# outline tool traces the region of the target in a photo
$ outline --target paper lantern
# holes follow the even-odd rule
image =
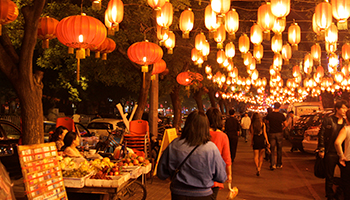
[[[268,1],[266,4],[261,5],[258,9],[258,23],[261,27],[264,32],[264,38],[265,40],[269,40],[270,38],[270,31],[273,27],[276,17],[272,14],[271,9],[271,5]]]
[[[335,53],[335,52],[337,49],[337,43],[331,43],[325,42],[325,48],[328,54],[329,53]]]
[[[274,53],[278,53],[281,52],[283,44],[282,37],[281,35],[274,35],[271,40],[271,48]]]
[[[222,15],[228,12],[230,8],[231,2],[231,0],[211,0],[211,6],[213,11],[218,14]]]
[[[273,59],[273,66],[277,67],[279,69],[279,71],[281,67],[283,62],[282,55],[279,53],[275,53]]]
[[[249,52],[248,52],[244,55],[243,62],[245,66],[249,66],[251,64],[253,57],[251,53]]]
[[[176,79],[179,84],[181,85],[188,86],[193,84],[192,81],[192,79],[189,72],[183,72],[179,74],[178,74]]]
[[[230,42],[226,44],[225,49],[225,53],[226,57],[232,59],[235,55],[235,45],[231,42]]]
[[[165,72],[166,67],[166,63],[162,58],[161,60],[153,64],[152,75],[157,74],[159,74],[163,72],[164,70]]]
[[[273,26],[272,31],[276,34],[280,34],[285,30],[286,24],[286,18],[276,18],[276,19]]]
[[[205,41],[206,43],[206,38],[204,34],[205,33],[200,32],[202,33],[197,34],[195,38],[195,48],[200,51],[202,51]]]
[[[248,52],[250,47],[249,41],[250,43],[248,36],[246,34],[242,34],[239,39],[239,49],[242,54],[244,54]]]
[[[19,13],[18,8],[16,4],[10,0],[1,0],[0,3],[0,37],[2,33],[2,25],[5,25],[12,22],[17,18]]]
[[[226,33],[224,25],[221,25],[216,31],[214,35],[214,39],[217,43],[217,47],[218,49],[222,49],[223,47],[223,42],[225,41],[226,37]]]
[[[184,11],[183,11],[180,16],[179,23],[180,30],[181,30],[183,34],[182,35],[183,38],[189,38],[189,32],[193,29],[194,19],[194,14],[191,9],[189,9]]]
[[[316,72],[317,76],[320,78],[322,78],[324,75],[324,69],[321,65],[317,67]]]
[[[334,24],[333,22],[328,28],[326,31],[325,37],[325,41],[331,44],[336,43],[338,40],[338,29]]]
[[[64,45],[69,47],[69,53],[74,53],[73,48],[79,48],[76,53],[77,63],[77,79],[79,82],[80,76],[79,72],[80,70],[80,59],[85,59],[85,48],[94,48],[100,46],[106,38],[107,34],[106,27],[102,23],[102,22],[95,18],[85,15],[85,12],[80,15],[70,16],[63,19],[59,22],[56,28],[56,35],[58,40]]]
[[[289,59],[291,59],[292,55],[292,51],[291,47],[288,43],[284,45],[283,44],[282,50],[282,54],[281,52],[282,57],[286,64],[289,64]]]
[[[238,31],[239,27],[239,16],[235,9],[233,9],[229,11],[225,14],[225,29],[229,35],[233,35],[234,38],[235,33]]]
[[[298,44],[300,43],[301,39],[301,32],[300,28],[297,23],[294,23],[289,27],[288,32],[288,40],[290,44],[291,44],[293,49],[296,50],[298,49]]]
[[[220,65],[221,64],[226,60],[225,50],[224,52],[221,48],[217,53],[217,61]]]
[[[263,46],[264,45],[259,44],[261,45],[255,45],[253,51],[253,56],[256,60],[259,65],[261,62],[261,60],[263,56],[264,51]]]
[[[160,8],[162,9],[158,12],[157,13],[156,20],[158,25],[164,28],[168,28],[172,23],[173,19],[173,7],[171,3],[167,2]]]
[[[316,21],[315,14],[313,14],[312,21],[312,28],[314,32],[318,35],[321,31],[319,27],[317,26]]]
[[[101,3],[102,5],[101,0],[93,0],[92,3],[92,8],[93,10],[97,10],[97,11],[101,9]]]
[[[217,17],[215,13],[212,9],[211,5],[208,5],[205,9],[205,17],[204,15],[205,21],[204,20],[205,24],[205,25],[207,29],[211,32],[214,32],[220,25],[221,24],[217,22]]]
[[[304,58],[304,71],[305,73],[310,74],[312,70],[313,64],[313,59],[310,53],[307,53]]]
[[[329,56],[329,66],[333,67],[337,67],[339,63],[339,60],[337,55],[333,53],[332,52]]]
[[[315,9],[315,17],[316,25],[321,29],[319,30],[324,31],[331,25],[332,21],[332,6],[327,2],[322,2],[318,4]]]
[[[319,44],[317,43],[315,44],[311,47],[311,55],[313,59],[313,60],[318,61],[321,59],[321,48]]]
[[[119,29],[119,24],[122,22],[124,14],[124,6],[122,1],[120,0],[110,0],[106,9],[105,14],[106,15],[108,20],[111,24],[111,25],[117,32]]]
[[[263,34],[262,30],[258,24],[255,24],[251,27],[250,32],[250,38],[251,42],[255,45],[260,45],[263,40]]]
[[[38,33],[38,38],[43,40],[42,47],[43,48],[49,48],[49,40],[52,39],[56,38],[56,28],[59,22],[59,21],[55,19],[48,16],[44,17],[39,18]]]
[[[271,0],[271,11],[274,16],[278,18],[286,17],[290,12],[290,0]]]
[[[208,41],[207,40],[203,43],[203,47],[201,53],[202,51],[202,55],[206,61],[208,54],[209,56],[210,50],[210,45]]]
[[[341,30],[346,30],[348,25],[347,22],[347,20],[350,16],[350,4],[348,0],[333,0],[331,1],[332,11],[333,16],[338,22],[338,29]]]
[[[169,35],[168,39],[164,41],[165,46],[168,50],[168,54],[173,54],[173,49],[175,46],[176,41],[175,40],[175,34],[171,31],[169,31],[169,32],[168,36]]]
[[[114,51],[116,47],[116,43],[114,42],[115,41],[109,38],[106,38],[104,42],[100,45],[102,46],[106,46],[101,50],[102,56],[102,60],[107,60],[107,54],[112,52]]]
[[[342,58],[347,61],[350,59],[350,45],[349,43],[345,43],[342,47]]]
[[[160,10],[163,5],[165,4],[166,0],[149,0],[147,1],[149,6],[156,10]]]

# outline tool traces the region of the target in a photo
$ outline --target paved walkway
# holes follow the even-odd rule
[[[283,169],[277,169],[273,171],[269,170],[269,163],[265,161],[261,171],[261,175],[257,178],[253,158],[253,152],[249,142],[245,143],[241,137],[239,140],[237,155],[232,167],[233,173],[233,185],[238,187],[239,193],[235,199],[240,200],[310,200],[314,199],[319,200],[326,200],[324,190],[324,180],[314,177],[313,172],[313,165],[316,158],[311,154],[296,152],[290,152],[290,145],[289,141],[284,141],[283,154]],[[149,178],[146,185],[147,191],[147,200],[170,200],[171,198],[169,186],[170,182],[169,180],[163,181],[154,176],[152,184]],[[24,199],[21,190],[20,180],[15,182],[14,188],[17,199]],[[225,189],[219,191],[217,200],[225,200],[228,193],[227,184],[225,184]],[[70,199],[97,199],[92,195],[86,195],[82,198],[72,197]]]

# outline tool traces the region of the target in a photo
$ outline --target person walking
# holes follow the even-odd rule
[[[249,129],[251,124],[251,120],[249,116],[248,117],[248,113],[245,113],[243,118],[241,120],[242,136],[245,140],[245,142],[249,141],[247,140],[247,136],[248,134],[246,133],[249,133]]]
[[[251,145],[253,148],[254,156],[254,160],[257,172],[256,173],[257,176],[260,176],[261,167],[263,162],[263,155],[266,147],[270,149],[270,144],[267,137],[266,130],[266,126],[261,117],[259,113],[254,113],[252,117],[252,122],[250,127],[251,141]]]
[[[160,158],[157,170],[157,175],[162,181],[170,177],[172,182],[170,186],[172,200],[214,200],[212,187],[215,181],[223,183],[227,178],[225,170],[225,163],[221,156],[219,151],[215,144],[210,141],[209,124],[208,119],[204,112],[202,112],[195,110],[188,115],[183,131],[180,137],[173,140],[165,150]]]
[[[227,135],[229,139],[230,149],[231,156],[231,160],[233,163],[236,156],[236,153],[238,141],[239,133],[239,122],[236,117],[235,115],[235,111],[234,109],[230,109],[229,112],[230,117],[225,121],[225,131],[224,131]]]
[[[339,163],[340,163],[342,167],[340,167],[341,171],[341,181],[343,188],[344,195],[344,199],[350,199],[350,125],[349,127],[350,121],[350,111],[349,109],[346,113],[346,119],[347,125],[342,128],[338,136],[335,141],[334,145],[336,150],[339,157]],[[344,142],[344,151],[342,145]]]
[[[318,153],[321,158],[324,158],[326,172],[325,185],[325,191],[327,199],[330,200],[337,199],[337,196],[333,190],[333,186],[335,182],[334,175],[334,170],[337,164],[339,167],[339,158],[336,151],[334,143],[340,131],[346,124],[344,117],[346,112],[348,108],[348,103],[344,100],[336,102],[334,109],[335,114],[329,117],[325,117],[322,123],[320,130],[318,134]]]
[[[215,143],[222,157],[226,164],[227,182],[231,183],[232,179],[232,175],[231,164],[232,164],[230,152],[230,148],[228,136],[220,130],[223,128],[222,117],[222,115],[219,109],[217,108],[212,107],[207,110],[206,114],[208,118],[209,122],[210,129],[211,141]],[[223,189],[224,187],[223,183],[214,182],[213,191],[213,196],[215,200],[219,190],[219,189]]]
[[[279,102],[275,102],[277,103],[274,103],[274,107],[273,112],[269,113],[266,117],[267,122],[268,120],[269,126],[269,134],[268,136],[271,147],[271,148],[270,169],[273,170],[277,168],[281,168],[283,167],[282,162],[282,150],[283,134],[282,130],[285,123],[286,118],[283,114],[279,112],[279,109],[281,105]],[[276,164],[276,158],[275,153],[277,147],[277,167]]]
[[[284,138],[288,139],[291,131],[292,131],[294,123],[294,111],[289,111],[286,118],[286,125],[284,129]]]

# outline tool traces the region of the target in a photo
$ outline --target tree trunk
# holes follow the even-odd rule
[[[134,116],[134,120],[136,120],[141,119],[147,104],[147,97],[148,97],[151,80],[151,72],[147,72],[149,73],[145,73],[145,84],[144,88],[141,82],[141,85],[140,94],[137,102],[138,106]]]
[[[322,104],[324,108],[334,108],[334,98],[332,94],[328,92],[324,92],[322,93],[321,94],[322,100]]]
[[[176,130],[180,130],[181,124],[181,104],[179,96],[180,86],[178,85],[176,86],[175,86],[170,94],[170,95],[172,102],[174,114],[173,125],[174,128],[176,128]]]
[[[209,88],[209,90],[208,94],[211,105],[211,107],[217,107],[217,105],[215,99],[215,92],[213,88]]]
[[[43,116],[42,93],[43,84],[42,83],[43,73],[38,72],[33,75],[33,65],[32,67],[34,49],[36,44],[37,38],[38,21],[44,7],[45,1],[34,1],[30,6],[26,6],[21,9],[25,21],[24,26],[24,33],[19,57],[16,52],[9,37],[8,36],[4,27],[3,29],[3,33],[0,39],[0,70],[8,77],[15,89],[21,104],[22,136],[23,144],[36,144],[44,142]]]
[[[194,92],[193,97],[195,100],[197,104],[198,110],[204,112],[203,101],[202,102],[203,89],[201,88],[200,87],[198,91]]]

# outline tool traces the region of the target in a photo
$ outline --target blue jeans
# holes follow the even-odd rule
[[[242,129],[242,136],[246,141],[247,139],[247,137],[249,129]]]
[[[280,133],[269,133],[269,135],[268,135],[271,151],[271,162],[270,160],[271,166],[276,166],[275,149],[276,146],[277,148],[277,166],[281,166],[282,164],[282,148],[283,134],[282,132]]]

